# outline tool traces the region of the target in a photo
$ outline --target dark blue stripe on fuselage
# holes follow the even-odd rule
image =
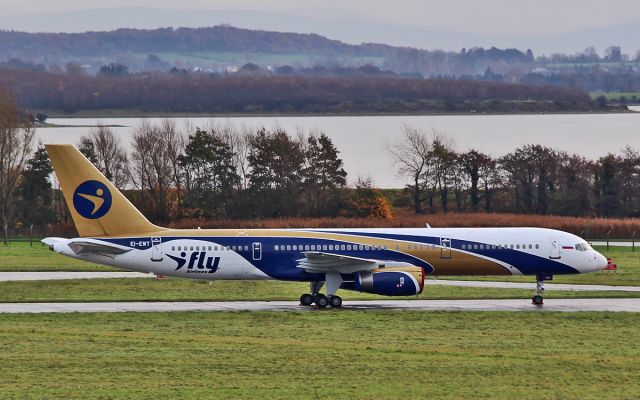
[[[273,237],[249,237],[243,236],[223,237],[200,237],[196,236],[182,237],[162,237],[163,253],[177,255],[179,251],[171,251],[172,241],[181,240],[193,240],[209,242],[224,246],[242,246],[242,250],[236,252],[266,274],[275,279],[297,281],[311,281],[324,280],[324,274],[311,274],[297,267],[297,261],[305,257],[303,253],[310,250],[281,250],[275,251],[274,246],[290,245],[303,246],[333,246],[335,250],[314,250],[360,258],[387,261],[404,262],[423,267],[427,273],[433,272],[433,268],[430,264],[416,257],[389,249],[353,250],[336,250],[334,246],[347,245],[357,246],[361,244],[354,242],[315,238]],[[142,238],[121,238],[97,239],[141,250],[145,250],[151,247],[150,240],[147,236]],[[257,242],[262,244],[262,256],[260,260],[254,260],[252,245]],[[149,241],[148,245],[144,245],[145,241]],[[244,250],[245,245],[249,250]]]

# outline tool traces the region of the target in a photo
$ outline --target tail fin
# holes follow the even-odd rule
[[[92,165],[73,145],[45,145],[78,232],[81,237],[96,236],[112,236],[146,234],[163,230],[148,221],[128,200],[125,196],[112,185],[97,168]]]

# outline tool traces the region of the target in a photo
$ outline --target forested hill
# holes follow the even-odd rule
[[[370,43],[355,45],[313,34],[286,33],[244,29],[222,25],[200,28],[122,29],[106,32],[64,33],[31,33],[11,31],[0,31],[0,62],[14,59],[51,69],[52,64],[63,67],[70,62],[79,63],[86,66],[88,72],[96,72],[101,65],[116,62],[127,65],[131,71],[142,70],[168,70],[173,66],[220,70],[251,62],[264,66],[296,65],[301,66],[328,65],[357,66],[371,64],[401,73],[420,73],[431,76],[440,75],[481,74],[489,67],[500,72],[507,64],[511,69],[516,65],[529,65],[535,60],[531,51],[524,52],[516,49],[478,48],[456,52],[432,51]]]
[[[260,52],[274,54],[297,54],[369,56],[389,56],[395,48],[386,45],[376,44],[351,45],[315,34],[284,33],[244,29],[221,25],[212,27],[198,28],[162,28],[150,30],[134,29],[121,29],[105,32],[65,33],[31,33],[11,31],[0,31],[0,51],[3,57],[11,56],[19,58],[27,51],[34,54],[49,55],[63,53],[70,55],[81,56],[111,55],[124,52],[142,53],[215,51],[220,52]]]

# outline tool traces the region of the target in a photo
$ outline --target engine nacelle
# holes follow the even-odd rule
[[[353,289],[358,291],[389,296],[407,296],[419,294],[423,291],[425,273],[423,268],[415,266],[413,267],[390,267],[382,268],[370,271],[356,273]]]

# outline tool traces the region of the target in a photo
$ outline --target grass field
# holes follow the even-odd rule
[[[609,92],[605,93],[601,92],[592,92],[591,95],[592,98],[595,99],[603,94],[609,101],[617,101],[624,96],[628,102],[634,98],[640,99],[640,92]]]
[[[114,268],[93,264],[63,256],[53,252],[39,242],[34,242],[33,247],[26,242],[16,242],[6,246],[0,245],[0,271],[105,271],[123,271]]]
[[[4,399],[50,398],[155,399],[193,398],[302,398],[306,399],[335,398],[398,399],[416,398],[589,399],[633,399],[640,393],[640,313],[555,313],[367,312],[342,311],[305,313],[261,312],[4,315],[0,321],[0,396]]]

